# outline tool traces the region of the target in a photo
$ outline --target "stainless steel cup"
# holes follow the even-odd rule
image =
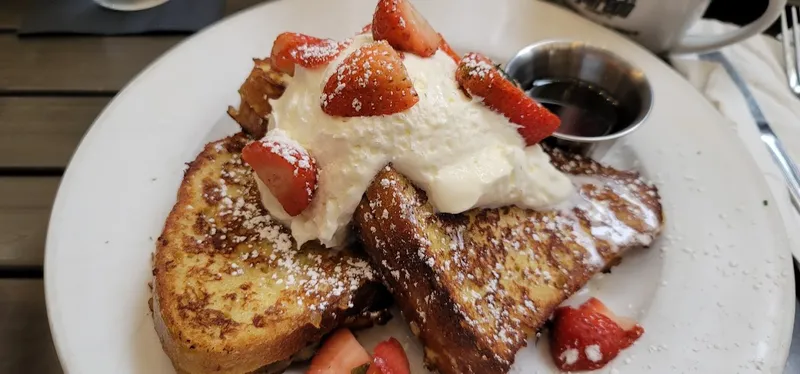
[[[577,104],[581,110],[602,115],[609,110],[614,110],[614,122],[609,122],[608,128],[598,129],[596,122],[576,120],[572,122],[562,116],[562,125],[547,141],[574,152],[595,158],[601,158],[616,140],[636,130],[646,119],[652,107],[653,93],[650,85],[643,72],[620,57],[605,49],[574,41],[547,41],[527,46],[515,55],[506,65],[505,69],[509,76],[518,81],[523,89],[540,102],[545,101],[531,93],[538,82],[570,82],[581,87],[589,87],[603,93],[611,105],[596,99],[583,101]],[[567,95],[573,86],[567,85],[561,92]]]

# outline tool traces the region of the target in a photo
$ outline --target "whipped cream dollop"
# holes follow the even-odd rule
[[[318,189],[309,207],[299,215],[291,218],[256,176],[264,207],[274,216],[289,226],[298,245],[317,238],[326,247],[337,247],[344,243],[352,216],[364,193],[379,170],[389,164],[426,192],[429,200],[437,211],[447,213],[460,213],[475,207],[495,207],[511,205],[535,209],[548,208],[569,197],[573,192],[572,181],[550,164],[549,156],[537,145],[527,147],[513,124],[505,117],[487,108],[476,99],[470,99],[461,92],[455,79],[456,62],[440,50],[430,58],[422,58],[410,53],[405,53],[404,64],[420,100],[409,110],[391,115],[367,117],[334,117],[323,112],[320,105],[322,89],[343,59],[362,45],[373,41],[371,34],[355,36],[353,43],[325,68],[307,69],[298,66],[293,77],[288,78],[286,90],[279,99],[270,101],[272,110],[267,137],[277,136],[289,138],[303,146],[315,158],[318,169]]]

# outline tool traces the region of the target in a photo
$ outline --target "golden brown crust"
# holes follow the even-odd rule
[[[590,160],[562,153],[556,150],[548,150],[556,167],[573,175],[580,188],[572,207],[545,211],[524,210],[515,207],[494,209],[473,210],[459,215],[435,214],[424,193],[391,168],[384,169],[371,184],[354,217],[356,227],[371,261],[390,290],[414,333],[422,340],[428,366],[443,373],[503,373],[508,371],[517,352],[552,313],[555,307],[585,284],[591,276],[616,260],[628,249],[650,242],[660,232],[663,222],[662,211],[656,188],[641,181],[635,173],[614,170]]]
[[[375,307],[385,308],[385,290],[373,276],[371,267],[362,256],[350,250],[332,251],[311,243],[297,250],[286,229],[271,220],[262,207],[249,169],[238,156],[248,139],[243,133],[207,145],[189,166],[178,192],[178,200],[167,218],[162,235],[158,239],[154,262],[153,311],[156,330],[168,355],[179,373],[248,373],[273,363],[287,359],[310,344],[319,341],[324,334]]]
[[[272,70],[269,57],[264,59],[254,59],[254,66],[249,75],[239,89],[240,99],[239,109],[229,107],[227,112],[242,128],[248,134],[256,138],[262,138],[267,132],[267,118],[272,109],[269,100],[280,98],[286,88],[285,74]]]

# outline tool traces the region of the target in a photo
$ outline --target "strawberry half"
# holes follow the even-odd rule
[[[620,351],[630,346],[644,333],[644,329],[634,321],[626,318],[618,317],[609,310],[597,298],[592,298],[577,309],[569,307],[562,307],[555,310],[553,326],[550,336],[551,340],[551,354],[556,365],[561,371],[571,371],[594,370],[604,366],[618,355]]]
[[[280,136],[275,136],[274,131],[267,134],[266,138],[249,144],[242,150],[242,157],[246,163],[252,167],[258,177],[269,189],[272,194],[280,203],[289,216],[296,216],[306,209],[312,200],[317,188],[317,173],[316,162],[301,146]]]
[[[349,45],[350,41],[339,42],[329,39],[322,39],[302,34],[289,32],[284,32],[277,37],[273,45],[271,56],[272,66],[276,69],[290,75],[294,75],[295,64],[308,68],[315,68],[328,63],[334,59],[344,49]]]
[[[528,146],[538,143],[556,131],[560,125],[560,120],[557,116],[528,96],[514,83],[506,78],[502,72],[486,57],[477,53],[469,53],[460,60],[456,72],[456,78],[462,89],[468,96],[481,98],[483,104],[494,111],[507,117],[509,121],[519,126],[517,129],[519,133],[525,140]]]
[[[321,99],[322,110],[329,115],[346,117],[388,115],[404,111],[416,104],[419,100],[402,60],[396,51],[384,40],[363,45],[346,58],[330,77],[324,87]]]
[[[413,6],[408,0],[379,0],[373,17],[372,30],[375,40],[385,40],[393,47],[399,51],[406,51],[424,57],[432,56],[441,45],[441,37],[426,20]]]
[[[441,42],[439,49],[446,53],[449,56],[454,60],[456,64],[458,64],[461,58],[460,57],[452,48],[440,34]]]
[[[581,307],[601,314],[611,319],[624,330],[642,329],[635,320],[625,317],[619,316],[605,306],[599,299],[592,297],[584,303]]]
[[[373,361],[367,373],[368,374],[410,374],[410,365],[406,354],[402,346],[397,339],[393,337],[380,343],[374,348]]]
[[[306,374],[350,374],[352,370],[370,362],[370,356],[348,329],[344,328],[333,333],[330,337],[326,339],[322,346],[317,352],[313,358]]]

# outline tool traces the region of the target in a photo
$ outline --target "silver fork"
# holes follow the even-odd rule
[[[789,6],[791,13],[793,26],[790,31],[788,24],[788,16],[785,8],[781,15],[781,19],[782,39],[785,63],[785,67],[789,86],[795,95],[800,97],[800,83],[798,75],[800,60],[800,44],[800,23],[798,20],[798,10],[796,6]]]
[[[800,69],[800,23],[798,15],[798,7],[793,4],[787,7],[791,11],[792,23],[791,31],[789,31],[786,8],[781,14],[781,30],[786,72],[789,86],[796,97],[800,98],[800,77],[798,73]],[[800,212],[800,172],[797,165],[793,163],[775,135],[767,125],[763,126],[759,124],[762,140],[766,143],[774,158],[787,180],[788,186],[794,207]],[[798,3],[793,0],[789,3]]]

